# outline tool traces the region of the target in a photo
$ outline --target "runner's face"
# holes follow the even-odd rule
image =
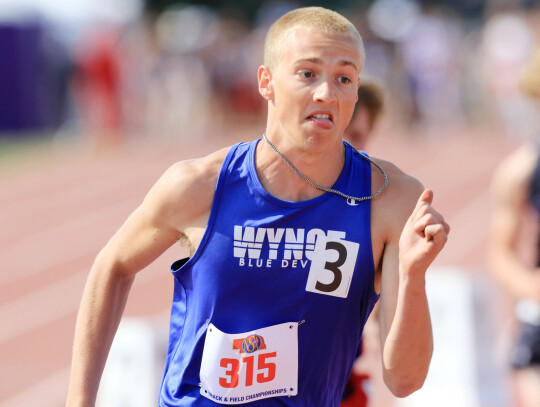
[[[284,54],[275,69],[272,79],[273,85],[275,117],[278,122],[278,126],[299,143],[304,143],[309,139],[311,143],[316,143],[323,147],[326,141],[342,135],[350,120],[357,98],[358,78],[361,67],[361,55],[357,44],[353,39],[343,35],[331,35],[300,29],[292,30],[285,40]]]

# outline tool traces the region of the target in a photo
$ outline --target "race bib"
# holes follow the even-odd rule
[[[347,297],[353,275],[360,244],[354,242],[322,236],[318,236],[313,254],[305,291],[345,298]]]
[[[249,332],[238,334],[227,334],[216,328],[213,324],[209,324],[207,330],[200,373],[201,387],[200,391],[203,396],[221,404],[240,404],[271,397],[296,395],[298,380],[298,322],[292,322],[272,326]]]

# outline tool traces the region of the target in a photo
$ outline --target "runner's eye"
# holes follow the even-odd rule
[[[307,79],[313,78],[314,76],[313,72],[309,71],[301,71],[300,74],[301,77]]]
[[[351,79],[346,76],[340,76],[342,77],[338,77],[340,78],[338,79],[341,84],[347,84],[352,82]]]

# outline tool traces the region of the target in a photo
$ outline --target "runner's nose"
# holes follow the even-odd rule
[[[331,83],[327,80],[322,80],[317,86],[314,93],[314,101],[319,102],[335,102],[336,98],[335,92]]]

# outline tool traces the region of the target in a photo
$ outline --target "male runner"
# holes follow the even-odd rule
[[[516,300],[516,317],[520,323],[519,334],[511,355],[512,377],[516,398],[516,405],[523,407],[531,407],[540,405],[540,254],[538,254],[539,240],[537,236],[532,239],[524,240],[524,225],[538,224],[540,213],[540,150],[538,134],[534,140],[524,144],[506,158],[498,167],[493,177],[492,188],[495,203],[492,221],[492,229],[489,256],[492,269],[504,287]],[[520,86],[523,93],[540,103],[540,49],[539,47],[520,79]],[[529,264],[524,253],[532,248],[537,252],[538,259],[536,264]]]
[[[358,99],[350,122],[344,134],[344,139],[351,143],[354,147],[361,150],[365,150],[366,145],[371,139],[374,133],[375,128],[380,119],[383,112],[383,108],[384,102],[383,93],[380,87],[374,83],[370,82],[360,82],[358,90]]]
[[[433,193],[386,161],[369,159],[341,141],[354,107],[363,57],[362,40],[353,25],[341,15],[321,8],[301,8],[288,13],[271,26],[266,38],[264,65],[258,69],[259,93],[268,101],[268,116],[264,138],[221,150],[204,158],[177,163],[164,173],[141,204],[100,252],[89,275],[77,321],[68,406],[92,406],[109,349],[136,274],[179,240],[190,246],[191,258],[172,265],[175,286],[168,353],[159,401],[160,407],[250,403],[261,406],[338,406],[358,348],[363,326],[380,293],[380,322],[385,382],[396,396],[403,397],[422,387],[432,355],[433,341],[425,287],[425,271],[445,244],[450,227],[431,206]]]

